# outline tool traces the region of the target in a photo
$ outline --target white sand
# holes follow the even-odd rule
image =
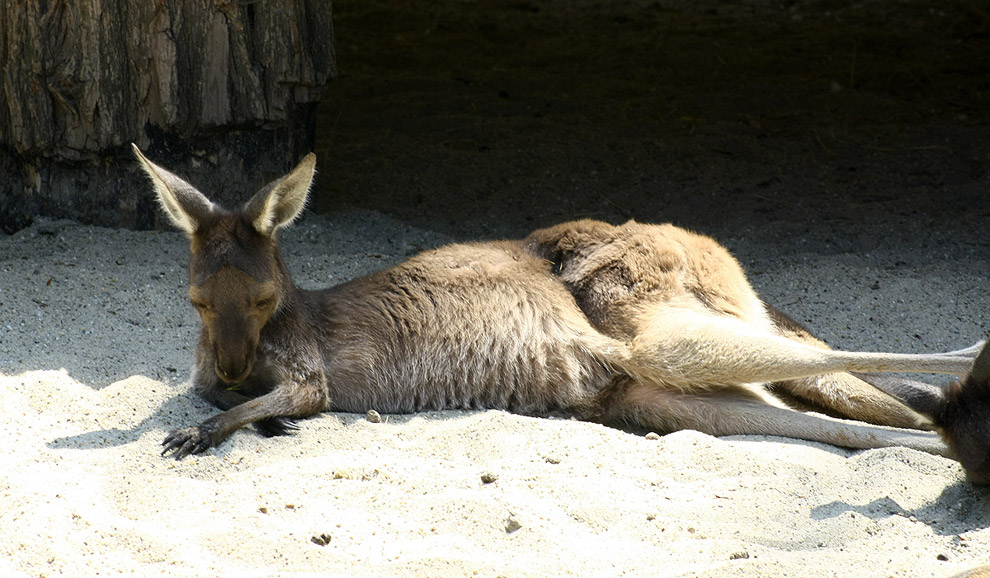
[[[169,430],[201,421],[216,411],[190,393],[186,382],[197,320],[184,298],[186,245],[178,233],[129,232],[44,222],[10,237],[0,237],[0,493],[0,576],[419,576],[423,577],[500,576],[869,576],[942,577],[990,560],[990,493],[966,485],[955,462],[905,449],[852,452],[812,443],[760,438],[717,439],[688,430],[652,440],[592,424],[521,417],[495,411],[386,417],[379,425],[350,414],[330,414],[307,420],[294,436],[267,439],[246,428],[211,452],[179,462],[159,457],[161,439]],[[963,347],[980,339],[987,325],[986,262],[964,263],[965,249],[906,255],[880,245],[867,256],[790,247],[781,254],[768,254],[766,246],[741,237],[725,239],[751,271],[761,292],[839,346],[916,351]],[[409,252],[444,241],[438,235],[417,231],[374,213],[358,212],[327,218],[311,217],[284,236],[285,258],[302,286],[323,286],[393,262]]]

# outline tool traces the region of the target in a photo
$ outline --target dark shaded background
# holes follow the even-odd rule
[[[677,0],[620,2],[467,0],[413,1],[337,0],[334,5],[339,78],[330,84],[320,105],[316,139],[321,170],[313,207],[322,213],[348,207],[377,208],[420,226],[463,238],[524,235],[530,228],[577,217],[671,221],[710,232],[788,238],[811,234],[829,222],[852,221],[863,226],[853,239],[823,239],[837,250],[862,250],[882,238],[930,230],[934,244],[966,242],[986,256],[990,217],[990,15],[984,2],[882,1],[772,1],[726,2]]]

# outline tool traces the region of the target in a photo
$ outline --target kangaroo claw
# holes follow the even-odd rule
[[[255,422],[255,426],[264,436],[269,437],[288,435],[295,431],[298,431],[300,428],[296,421],[291,418],[283,416],[275,416]]]
[[[175,460],[180,460],[188,455],[202,453],[214,445],[212,437],[209,432],[200,426],[194,426],[170,432],[162,443],[163,449],[161,455],[164,456],[171,452]]]

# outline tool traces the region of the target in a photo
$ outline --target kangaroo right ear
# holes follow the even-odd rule
[[[277,229],[290,223],[303,211],[314,176],[316,164],[316,155],[310,152],[290,173],[264,187],[245,204],[244,213],[258,232],[266,236],[272,236]]]
[[[132,143],[132,147],[136,157],[141,163],[144,170],[151,179],[157,194],[158,201],[175,226],[181,229],[189,235],[193,235],[202,223],[216,211],[216,205],[183,179],[161,167],[157,166],[145,157],[137,146]]]

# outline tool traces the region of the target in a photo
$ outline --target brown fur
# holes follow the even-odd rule
[[[919,371],[965,374],[977,350],[931,355],[909,355],[833,351],[783,314],[765,306],[752,289],[737,261],[714,240],[671,225],[627,224],[616,226],[586,219],[536,231],[524,240],[450,245],[421,254],[392,268],[322,291],[303,291],[294,285],[280,257],[275,233],[301,212],[316,162],[311,154],[290,174],[259,192],[240,210],[228,211],[213,204],[185,181],[148,161],[135,149],[168,215],[191,237],[190,296],[203,321],[191,380],[199,393],[225,411],[201,424],[170,433],[163,445],[178,458],[214,447],[239,427],[255,421],[266,434],[281,434],[295,427],[291,419],[329,410],[361,412],[371,409],[392,413],[442,409],[495,408],[533,415],[563,414],[620,426],[665,432],[689,427],[716,435],[755,434],[783,435],[853,447],[905,445],[937,453],[948,452],[932,433],[878,427],[793,410],[774,392],[841,416],[885,426],[925,426],[927,419],[849,371]]]

